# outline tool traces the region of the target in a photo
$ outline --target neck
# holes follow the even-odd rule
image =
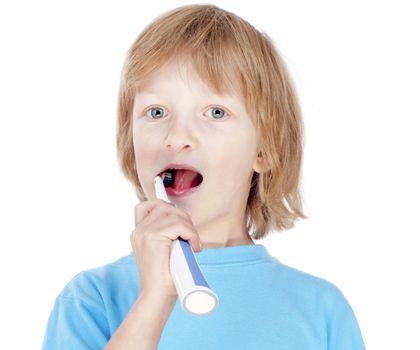
[[[205,225],[196,226],[203,248],[218,248],[241,245],[255,245],[247,230],[246,225],[244,222],[242,224],[234,221],[229,221],[228,218],[220,219],[216,222],[212,222]]]

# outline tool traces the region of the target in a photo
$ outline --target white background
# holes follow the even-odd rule
[[[237,14],[272,37],[285,59],[297,87],[304,115],[305,138],[302,189],[307,220],[299,221],[293,229],[256,242],[262,244],[282,262],[331,281],[341,289],[355,311],[368,349],[419,349],[419,240],[420,226],[418,222],[419,196],[419,91],[420,87],[419,14],[414,1],[259,1],[254,2],[234,1],[209,1]],[[129,236],[134,227],[134,206],[137,202],[133,189],[118,168],[115,146],[117,93],[120,73],[126,51],[145,25],[162,13],[189,1],[8,1],[0,4],[0,162],[0,252],[1,280],[0,317],[3,349],[33,349],[41,347],[47,321],[55,298],[69,280],[80,271],[108,263],[130,252]]]

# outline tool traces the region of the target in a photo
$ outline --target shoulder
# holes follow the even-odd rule
[[[103,348],[110,336],[111,326],[116,328],[116,324],[119,320],[118,313],[121,309],[121,305],[115,303],[115,298],[119,296],[123,299],[127,295],[122,292],[127,285],[135,286],[134,280],[136,268],[134,262],[134,257],[130,254],[111,263],[79,272],[69,281],[55,300],[53,309],[50,314],[44,339],[43,349],[88,349],[96,349]]]
[[[281,297],[287,301],[290,305],[291,312],[305,315],[305,320],[314,327],[318,327],[325,336],[329,349],[365,349],[360,329],[353,309],[341,289],[329,280],[314,275],[297,269],[278,262],[277,268],[281,276],[280,280],[282,293]]]
[[[84,270],[76,274],[65,286],[59,295],[60,298],[69,299],[74,299],[83,300],[88,303],[93,303],[98,302],[99,297],[103,298],[107,295],[113,295],[118,294],[118,291],[129,285],[133,285],[133,281],[137,276],[137,270],[134,262],[134,258],[132,254],[129,254],[110,263],[96,267]]]
[[[287,289],[297,297],[297,298],[322,307],[326,313],[332,314],[337,307],[344,308],[352,312],[352,308],[343,293],[339,287],[329,280],[289,266],[282,263],[278,262],[278,268],[282,278],[281,280],[287,285]]]

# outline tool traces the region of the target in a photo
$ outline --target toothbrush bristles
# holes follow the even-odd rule
[[[173,184],[174,180],[173,176],[171,172],[165,172],[161,175],[163,182],[164,186],[167,187],[171,187]]]

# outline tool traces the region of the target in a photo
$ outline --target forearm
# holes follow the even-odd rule
[[[151,295],[141,295],[131,309],[124,320],[109,341],[104,350],[156,350],[164,327],[176,302],[176,298],[171,298],[167,297],[161,298]]]

